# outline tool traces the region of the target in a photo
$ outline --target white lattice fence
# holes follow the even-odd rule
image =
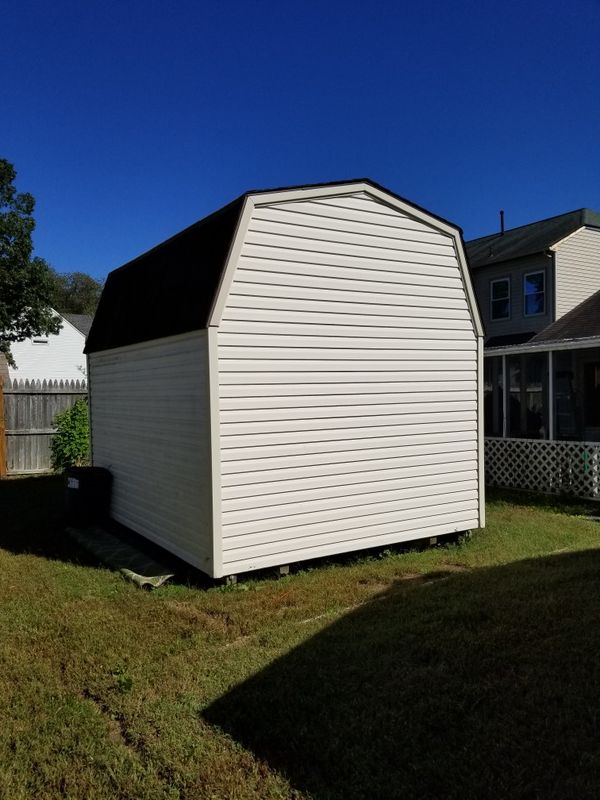
[[[487,486],[521,489],[552,494],[567,494],[583,498],[600,499],[600,443],[551,441],[541,440],[490,438],[485,438],[485,469]]]

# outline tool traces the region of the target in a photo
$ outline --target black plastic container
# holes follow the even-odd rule
[[[112,482],[112,475],[107,469],[99,467],[69,467],[65,473],[66,478],[65,495],[65,509],[68,522],[73,525],[80,526],[103,521],[109,518]]]

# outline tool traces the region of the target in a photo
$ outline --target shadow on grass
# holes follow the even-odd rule
[[[44,475],[42,476],[12,478],[0,481],[0,547],[15,553],[31,553],[52,558],[64,558],[69,555],[65,550],[66,543],[64,533],[65,524],[63,507],[64,485],[62,475]]]
[[[41,475],[43,476],[11,478],[0,482],[0,548],[16,554],[27,553],[51,559],[97,567],[101,564],[98,559],[74,541],[66,532],[67,521],[64,510],[64,477],[60,475]],[[143,537],[114,522],[110,522],[105,526],[114,534],[137,548],[148,557],[162,564],[176,575],[171,581],[203,588],[215,583],[187,564]]]
[[[203,717],[286,776],[293,787],[318,800],[349,800],[353,798],[597,798],[600,779],[600,551],[595,550],[525,561],[434,581],[400,582],[374,600],[349,613],[209,706]]]
[[[48,558],[77,563],[89,566],[98,566],[100,562],[64,532],[67,525],[64,510],[64,477],[60,475],[44,475],[43,476],[12,478],[0,482],[0,548],[16,553],[30,553]],[[132,545],[149,558],[161,564],[175,575],[169,582],[199,588],[209,588],[219,583],[151,541],[114,521],[110,521],[102,526],[124,541]],[[292,571],[318,568],[330,564],[347,564],[388,551],[402,552],[408,549],[422,549],[428,546],[425,540],[418,541],[354,552],[343,553],[323,559],[305,561],[291,566]],[[239,576],[241,582],[273,577],[277,572],[273,569],[264,569]],[[439,539],[449,543],[458,539],[455,533]]]

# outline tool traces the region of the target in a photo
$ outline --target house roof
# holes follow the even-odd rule
[[[93,319],[93,315],[85,314],[69,314],[65,313],[61,315],[86,337],[89,333]]]
[[[508,230],[503,234],[499,232],[466,242],[466,249],[470,268],[477,268],[543,252],[583,226],[600,228],[600,212],[583,208],[574,211]]]
[[[279,192],[303,190],[359,184],[367,184],[403,202],[454,229],[462,236],[462,230],[455,225],[398,196],[369,179],[355,179],[347,181],[248,191],[224,207],[201,220],[114,271],[108,275],[85,348],[86,353],[99,351],[206,328],[246,199],[251,196]]]
[[[536,335],[531,340],[531,344],[595,337],[600,337],[600,291],[598,291]]]
[[[525,332],[523,333],[516,333],[503,335],[493,336],[487,339],[485,343],[485,347],[507,347],[507,346],[523,344],[531,340],[534,336],[536,332]]]

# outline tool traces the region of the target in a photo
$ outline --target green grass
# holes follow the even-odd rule
[[[62,534],[60,479],[40,478],[0,482],[0,799],[67,798],[187,798],[316,798],[597,798],[600,772],[600,523],[587,518],[590,508],[518,495],[494,495],[488,503],[488,527],[460,544],[426,550],[348,558],[303,569],[286,579],[252,579],[232,588],[174,584],[152,593],[140,590],[76,552]]]

